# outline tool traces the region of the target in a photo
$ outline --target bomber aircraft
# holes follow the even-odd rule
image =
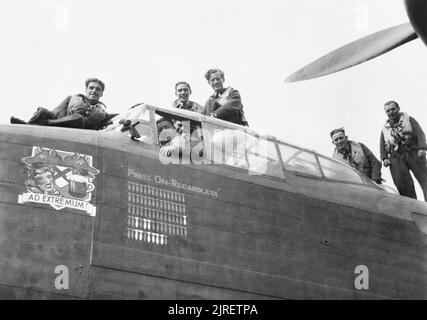
[[[0,125],[0,299],[404,299],[427,299],[427,208],[425,203],[401,196],[380,187],[351,167],[315,152],[244,127],[189,111],[168,109],[141,104],[114,118],[111,125],[100,131],[18,124]],[[164,119],[182,123],[183,133],[178,134],[172,129],[159,126]],[[177,137],[183,141],[179,148],[164,154],[159,151]]]

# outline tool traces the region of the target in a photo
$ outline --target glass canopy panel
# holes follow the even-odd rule
[[[279,143],[279,147],[285,169],[286,170],[314,176],[318,177],[322,177],[315,155],[311,152],[306,151],[296,147]]]
[[[319,156],[319,161],[326,179],[331,179],[341,181],[354,183],[363,184],[363,180],[360,175],[361,174],[349,166],[342,163],[338,161],[321,156]]]
[[[209,123],[203,123],[203,136],[206,153],[206,161],[216,164],[223,164],[247,170],[250,175],[268,175],[283,178],[283,172],[282,168],[274,141],[269,140],[265,137],[256,135],[239,129],[222,128]]]

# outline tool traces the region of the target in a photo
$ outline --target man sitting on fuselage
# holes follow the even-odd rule
[[[82,94],[70,95],[58,106],[51,111],[40,106],[28,122],[28,123],[12,116],[9,122],[17,124],[28,124],[52,126],[65,127],[96,130],[103,129],[116,114],[109,114],[105,111],[106,107],[103,103],[99,101],[103,94],[105,87],[104,83],[100,80],[95,78],[90,78],[85,81],[86,89],[86,95]]]

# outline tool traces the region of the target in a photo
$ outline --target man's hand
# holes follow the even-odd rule
[[[110,114],[106,113],[104,119],[101,124],[102,128],[104,128],[108,126],[109,125],[113,124],[112,119],[118,115],[118,113]]]
[[[426,150],[422,149],[418,150],[418,157],[421,158],[425,158],[426,156]]]
[[[384,167],[388,167],[390,164],[390,163],[389,159],[385,159],[384,161],[383,159],[383,165]]]
[[[98,130],[103,129],[108,123],[111,118],[105,111],[103,108],[99,107],[97,105],[95,106],[90,106],[83,114],[79,113],[84,116],[84,121],[83,128],[87,129],[91,129]]]

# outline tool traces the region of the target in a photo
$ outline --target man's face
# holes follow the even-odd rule
[[[332,141],[339,151],[342,150],[344,150],[347,146],[348,142],[347,138],[343,132],[336,132],[332,137]]]
[[[179,84],[176,88],[175,93],[180,102],[183,103],[187,102],[189,100],[190,92],[190,91],[187,85],[185,84]]]
[[[174,122],[174,127],[176,131],[177,132],[181,134],[182,132],[183,126],[182,121],[177,120],[177,121]]]
[[[224,84],[224,80],[219,72],[215,72],[217,73],[213,73],[210,75],[209,82],[210,86],[212,87],[215,92],[220,92],[223,88]]]
[[[398,106],[397,106],[393,103],[390,104],[384,107],[385,112],[389,119],[390,120],[394,120],[398,118],[399,114],[399,110],[400,110]]]
[[[37,186],[42,190],[48,192],[52,191],[54,188],[54,179],[52,173],[49,171],[45,171],[45,172],[37,174],[34,178],[35,181]]]
[[[99,83],[95,82],[90,82],[87,87],[86,90],[86,94],[89,99],[92,100],[98,101],[101,98],[103,94],[102,88]]]
[[[167,122],[162,122],[162,123],[158,125],[158,130],[160,147],[170,143],[171,140],[178,134],[174,127],[171,123]]]

